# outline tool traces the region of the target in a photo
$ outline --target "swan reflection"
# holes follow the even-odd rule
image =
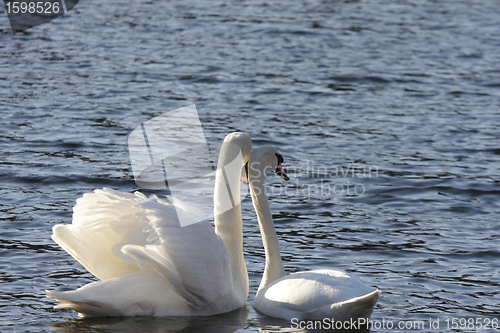
[[[54,329],[54,332],[61,333],[82,332],[82,330],[94,332],[164,332],[180,332],[184,333],[195,332],[217,333],[222,332],[233,332],[246,327],[249,312],[247,307],[245,306],[237,310],[219,315],[198,317],[116,317],[96,318],[70,319],[58,322],[54,322],[50,324]]]

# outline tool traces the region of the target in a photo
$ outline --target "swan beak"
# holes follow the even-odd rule
[[[247,185],[249,184],[248,173],[248,163],[246,163],[244,167],[242,169],[240,179],[241,183],[245,184],[243,185]]]
[[[278,165],[275,172],[286,181],[289,181],[289,177],[288,176],[284,171],[281,165]]]

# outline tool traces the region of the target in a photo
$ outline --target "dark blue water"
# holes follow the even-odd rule
[[[51,331],[64,332],[220,332],[295,331],[290,322],[262,317],[250,306],[263,272],[264,256],[255,214],[248,198],[243,204],[245,253],[251,284],[247,308],[227,315],[196,319],[118,318],[79,320],[73,312],[52,309],[55,302],[44,297],[44,289],[75,289],[95,279],[50,239],[52,225],[70,222],[74,201],[84,193],[105,186],[127,192],[136,190],[128,154],[127,135],[136,127],[157,115],[195,103],[208,141],[218,143],[228,133],[240,129],[251,134],[255,146],[268,143],[280,148],[292,180],[286,184],[277,177],[270,178],[271,201],[285,267],[288,272],[321,268],[341,268],[383,291],[371,318],[375,321],[425,321],[424,331],[430,331],[429,319],[441,321],[437,331],[452,331],[452,318],[487,322],[499,317],[500,309],[500,7],[495,0],[455,1],[335,1],[331,0],[287,1],[104,1],[82,0],[68,15],[23,33],[11,35],[5,10],[0,15],[0,330],[31,332]],[[490,331],[475,325],[454,327],[463,332]]]

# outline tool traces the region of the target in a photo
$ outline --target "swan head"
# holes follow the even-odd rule
[[[222,153],[223,148],[230,149],[234,151],[231,155],[238,154],[240,150],[242,155],[243,161],[243,165],[249,162],[252,145],[252,141],[249,134],[242,132],[234,132],[229,134],[225,137],[221,151]],[[236,156],[232,156],[233,158]]]
[[[254,177],[258,177],[264,174],[268,171],[272,171],[274,172],[287,181],[290,179],[283,169],[282,166],[284,159],[280,152],[276,148],[272,146],[262,146],[251,151],[249,163],[248,162],[245,166],[246,173],[249,178]]]

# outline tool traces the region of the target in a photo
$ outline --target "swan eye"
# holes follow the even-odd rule
[[[275,171],[278,175],[287,181],[289,180],[289,178],[283,169],[281,165],[284,161],[284,159],[282,155],[279,153],[274,154],[276,155],[278,163],[277,167]]]

